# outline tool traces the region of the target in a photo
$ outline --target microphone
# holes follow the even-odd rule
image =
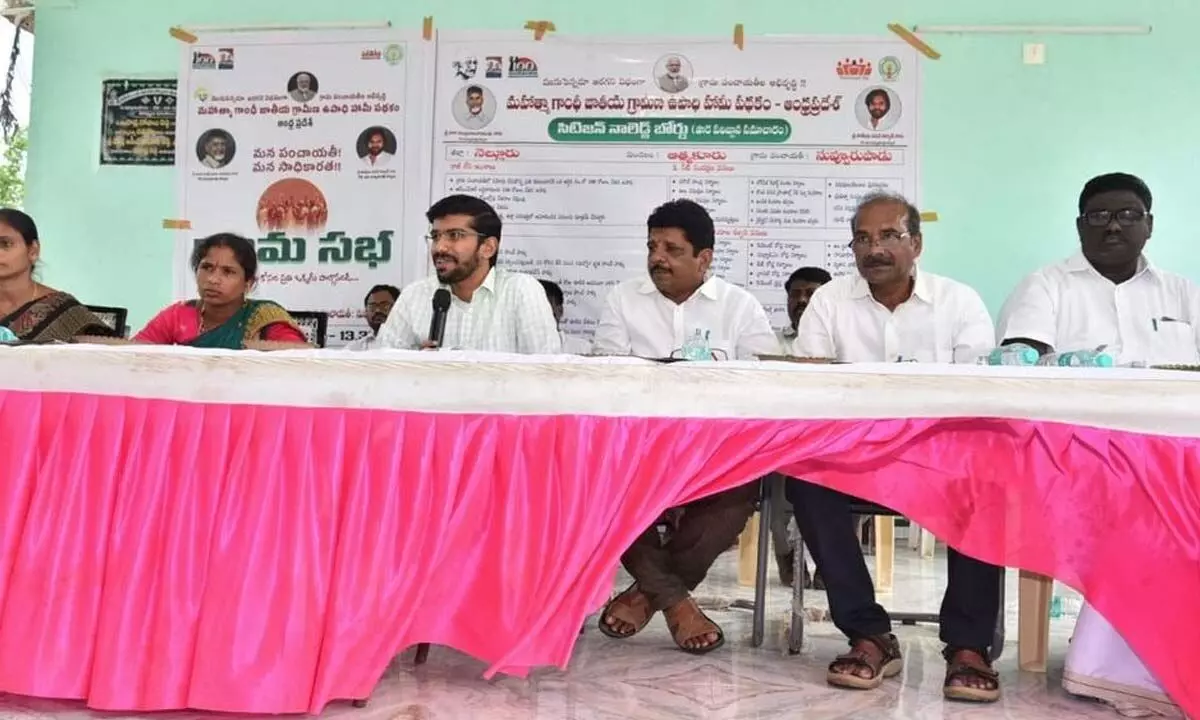
[[[445,288],[439,288],[433,296],[432,301],[433,313],[429,333],[429,341],[440,348],[443,342],[448,312],[451,304],[451,292]]]

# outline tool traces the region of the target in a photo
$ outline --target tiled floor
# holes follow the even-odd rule
[[[1074,619],[1052,620],[1052,671],[1049,677],[1016,671],[1016,573],[1009,572],[1008,613],[1009,643],[998,665],[1004,685],[1004,700],[990,707],[944,703],[940,694],[944,670],[935,626],[899,627],[905,658],[905,673],[873,692],[837,691],[824,683],[827,662],[845,646],[830,622],[809,622],[804,653],[792,658],[783,653],[790,593],[776,583],[772,588],[766,644],[759,651],[749,647],[750,613],[727,608],[732,599],[752,596],[750,590],[736,586],[736,553],[727,553],[697,596],[727,633],[727,647],[707,657],[692,657],[674,649],[660,616],[641,635],[624,642],[604,638],[591,623],[579,643],[568,672],[542,671],[529,679],[500,678],[490,682],[481,679],[483,664],[449,650],[435,648],[427,665],[414,669],[410,652],[394,661],[365,710],[341,704],[329,707],[323,717],[350,720],[513,720],[745,719],[794,718],[817,720],[840,718],[957,718],[961,720],[1119,718],[1111,709],[1064,695],[1057,679]],[[882,598],[885,606],[898,611],[936,611],[945,579],[944,555],[926,562],[907,549],[897,547],[896,592]],[[118,720],[120,714],[92,713],[81,705],[0,695],[0,720],[54,718],[58,720]],[[822,616],[823,593],[808,593],[806,603],[814,616]],[[193,720],[204,716],[193,713],[169,713],[170,720]]]

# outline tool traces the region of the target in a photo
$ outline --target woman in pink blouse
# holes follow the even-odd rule
[[[250,240],[234,234],[223,233],[208,237],[198,243],[190,260],[201,299],[172,304],[159,313],[133,338],[135,342],[169,345],[189,345],[195,347],[235,349],[264,346],[264,342],[273,347],[310,347],[303,332],[284,308],[271,301],[246,299],[256,279],[257,259],[255,248]]]

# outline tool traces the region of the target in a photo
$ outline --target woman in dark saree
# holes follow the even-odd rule
[[[40,242],[37,228],[32,218],[19,210],[4,207],[0,212],[0,326],[9,329],[20,341],[35,342],[66,342],[85,336],[112,336],[115,332],[68,293],[55,290],[33,280],[33,271],[40,254]]]
[[[250,240],[234,234],[216,234],[198,243],[191,259],[200,299],[175,303],[162,310],[133,339],[140,343],[231,349],[276,349],[290,347],[309,347],[304,334],[285,309],[271,301],[246,299],[256,279],[257,261],[255,248]]]

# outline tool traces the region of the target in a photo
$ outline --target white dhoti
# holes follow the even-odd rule
[[[1071,694],[1100,700],[1111,705],[1121,714],[1130,717],[1153,717],[1184,718],[1182,712],[1163,691],[1159,683],[1117,632],[1097,611],[1085,604],[1080,614],[1067,656],[1063,682],[1064,689]]]

